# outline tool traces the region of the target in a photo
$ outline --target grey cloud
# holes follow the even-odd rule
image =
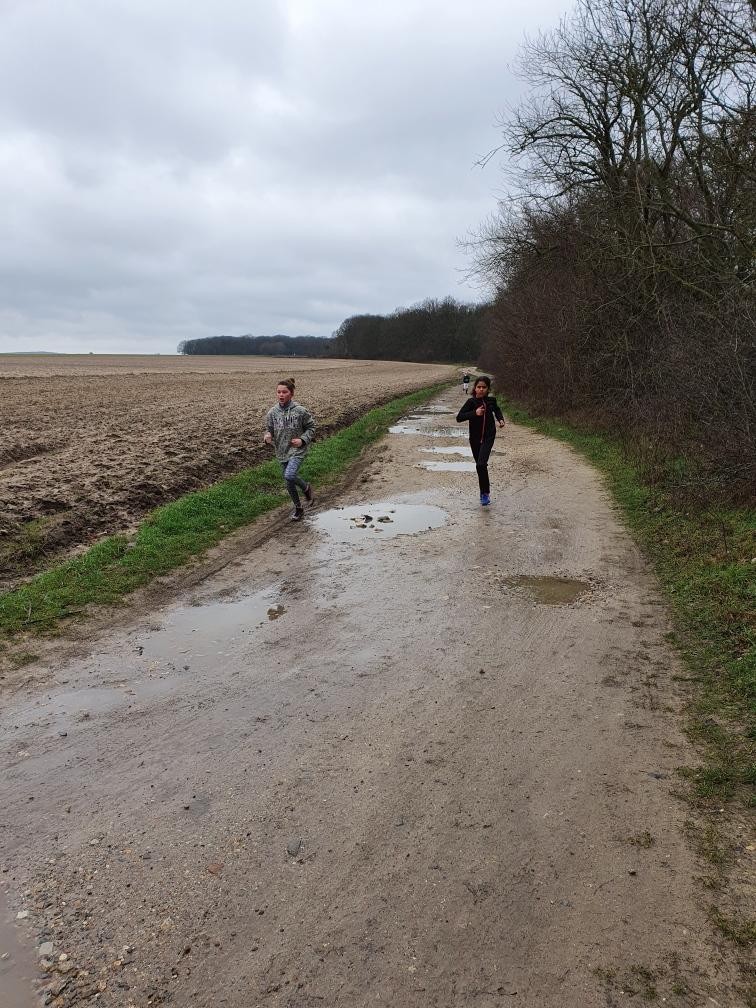
[[[562,9],[549,0],[504,17],[500,3],[473,0],[458,11],[426,0],[364,5],[328,0],[271,3],[108,0],[0,3],[0,199],[8,211],[8,226],[0,236],[0,349],[173,351],[179,339],[222,332],[283,332],[328,335],[346,315],[361,311],[389,311],[429,296],[477,297],[463,279],[464,261],[456,241],[491,210],[500,180],[496,168],[475,169],[474,160],[497,143],[494,118],[519,87],[505,66],[523,30],[554,21]]]

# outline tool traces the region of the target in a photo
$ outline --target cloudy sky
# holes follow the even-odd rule
[[[466,258],[457,243],[493,209],[502,185],[500,162],[476,168],[475,160],[499,143],[496,119],[521,88],[509,67],[525,32],[551,27],[570,6],[568,0],[92,0],[0,0],[0,276],[0,351],[174,352],[179,340],[223,333],[329,335],[345,317],[363,311],[385,313],[432,296],[477,301],[482,293],[465,281]]]

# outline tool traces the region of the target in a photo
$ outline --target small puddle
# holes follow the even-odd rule
[[[29,1008],[38,1003],[33,993],[33,983],[40,977],[32,954],[20,941],[19,928],[14,922],[8,906],[6,893],[0,887],[0,1003],[3,1008]]]
[[[442,472],[475,472],[476,467],[474,462],[446,462],[424,461],[420,463],[422,467],[429,471]]]
[[[442,454],[469,455],[469,449],[461,446],[435,446],[427,448],[420,448],[419,451],[426,453]]]
[[[162,657],[176,654],[177,645],[185,645],[188,635],[201,628],[204,642],[225,645],[237,634],[269,619],[277,619],[287,611],[278,601],[281,589],[274,584],[254,593],[231,599],[223,599],[165,608],[158,614],[163,624],[161,631],[145,635],[144,649],[146,654]]]
[[[441,508],[430,505],[413,505],[389,502],[359,504],[352,507],[335,509],[318,514],[312,523],[315,527],[342,542],[363,542],[371,538],[379,538],[383,540],[401,535],[415,534],[443,526],[449,516]]]
[[[504,579],[504,584],[521,590],[541,604],[552,605],[569,605],[585,593],[591,590],[591,586],[588,582],[565,578],[545,576],[541,577],[522,575],[509,577]]]
[[[49,692],[45,700],[20,704],[14,711],[14,729],[34,728],[40,738],[44,729],[54,730],[63,741],[73,730],[85,730],[95,716],[107,713],[117,708],[129,706],[134,696],[112,686],[57,689]]]
[[[389,428],[389,433],[396,434],[405,434],[419,436],[438,438],[444,437],[449,438],[467,438],[467,431],[463,429],[450,428],[428,429],[421,429],[406,423],[400,423]]]

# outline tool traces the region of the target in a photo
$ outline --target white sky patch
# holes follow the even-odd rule
[[[0,198],[6,219],[0,233],[0,351],[174,352],[179,340],[218,334],[330,335],[347,314],[390,311],[432,296],[474,301],[480,294],[464,280],[467,263],[458,242],[494,208],[502,177],[495,163],[479,170],[474,162],[501,140],[494,125],[498,112],[516,101],[520,86],[508,69],[524,33],[552,26],[568,8],[558,0],[503,5],[495,0],[441,6],[434,0],[385,0],[380,5],[338,0],[290,0],[284,2],[145,0],[8,0],[0,3]]]

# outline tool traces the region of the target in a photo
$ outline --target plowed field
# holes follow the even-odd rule
[[[364,361],[275,359],[246,357],[32,356],[0,356],[0,590],[8,588],[55,558],[111,532],[127,530],[150,509],[270,456],[260,445],[263,415],[273,402],[277,378],[294,376],[297,383],[296,399],[312,410],[322,434],[351,421],[372,406],[424,386],[457,376],[450,366]]]

